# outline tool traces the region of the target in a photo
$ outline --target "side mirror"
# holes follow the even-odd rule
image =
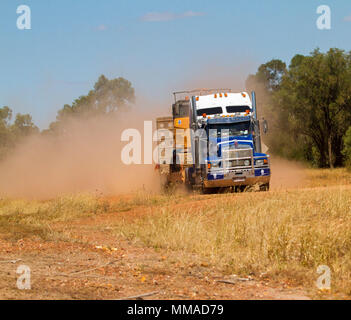
[[[176,117],[180,116],[179,115],[179,104],[176,103],[172,105],[173,112],[173,116]]]
[[[268,124],[267,120],[263,119],[262,122],[263,126],[263,130],[264,134],[267,134],[268,130]]]

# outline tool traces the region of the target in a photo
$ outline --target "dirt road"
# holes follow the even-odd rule
[[[120,219],[142,214],[144,208],[137,208],[129,212],[116,212],[78,220],[68,225],[61,223],[49,226],[53,232],[60,234],[61,240],[55,241],[45,241],[38,239],[21,239],[17,241],[0,240],[0,299],[119,299],[151,293],[144,299],[309,299],[301,288],[292,288],[288,282],[273,282],[262,275],[258,277],[225,275],[215,268],[207,265],[195,263],[197,257],[178,252],[142,247],[120,237],[117,239],[110,226]],[[31,270],[31,290],[17,290],[16,280],[19,276],[16,272],[18,265],[28,265]],[[201,204],[205,206],[207,201],[214,201],[214,196]]]

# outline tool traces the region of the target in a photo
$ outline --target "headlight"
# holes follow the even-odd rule
[[[260,160],[256,160],[256,166],[263,166],[265,163],[264,159],[258,159]]]
[[[250,160],[245,160],[244,163],[245,166],[250,166]]]

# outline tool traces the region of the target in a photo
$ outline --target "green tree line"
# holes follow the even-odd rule
[[[271,124],[267,142],[271,153],[287,158],[305,161],[317,167],[328,167],[333,168],[337,166],[351,165],[351,54],[339,49],[333,48],[323,54],[318,48],[309,55],[295,55],[288,66],[281,60],[275,59],[261,65],[258,69],[257,73],[248,77],[246,84],[249,90],[256,90],[261,113]]]
[[[37,126],[33,123],[32,118],[29,114],[17,114],[12,122],[13,111],[7,106],[0,108],[0,160],[4,159],[14,148],[17,145],[26,138],[35,135],[55,135],[65,133],[65,123],[71,119],[83,119],[100,115],[107,115],[111,113],[124,112],[129,109],[131,103],[135,102],[135,93],[131,83],[127,80],[121,77],[110,80],[103,75],[101,75],[95,84],[93,89],[86,95],[81,96],[77,99],[73,101],[72,105],[65,104],[58,112],[56,120],[49,125],[49,128],[40,132]]]
[[[0,160],[4,159],[7,154],[19,143],[25,138],[34,134],[39,134],[39,129],[33,124],[32,117],[28,114],[22,114],[18,113],[15,118],[13,122],[11,120],[13,111],[7,106],[3,106],[5,107],[0,108]]]

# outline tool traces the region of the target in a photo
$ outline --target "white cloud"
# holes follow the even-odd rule
[[[199,12],[187,11],[183,13],[183,17],[194,17],[199,16],[203,16],[206,14],[203,12]]]
[[[200,12],[187,11],[180,14],[173,13],[169,12],[151,12],[146,14],[141,17],[141,20],[145,22],[158,22],[169,21],[179,19],[193,17],[206,15],[204,14],[206,13]]]
[[[152,13],[148,13],[141,17],[141,21],[142,20],[146,22],[167,21],[173,20],[176,18],[175,14],[168,12],[158,13],[160,12],[150,12]]]

